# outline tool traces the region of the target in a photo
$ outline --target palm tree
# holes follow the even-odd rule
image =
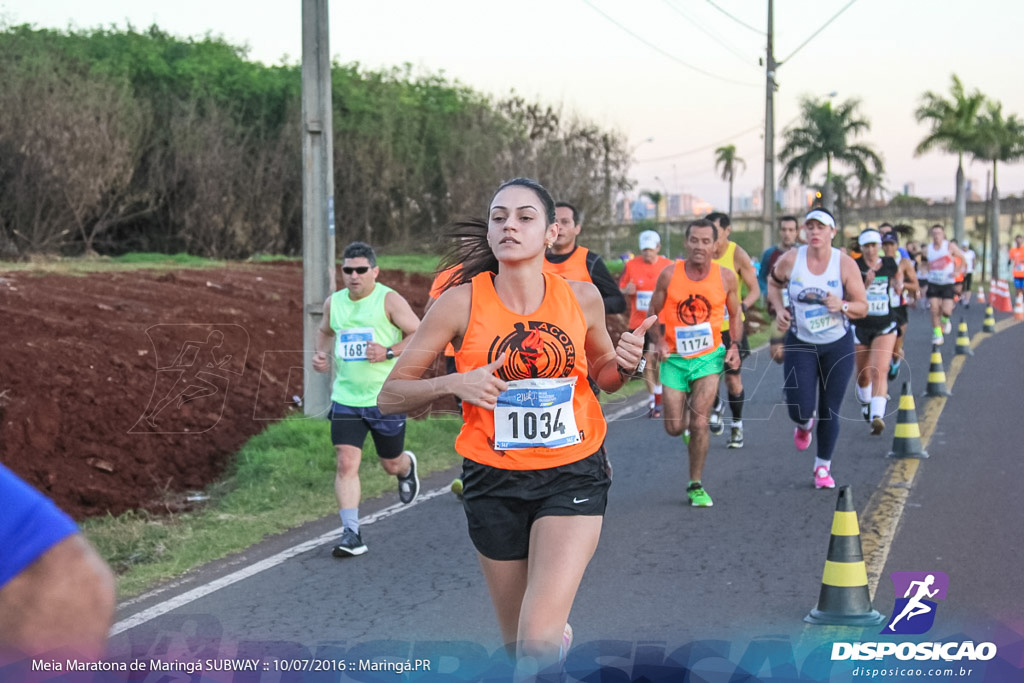
[[[735,145],[729,144],[715,149],[716,159],[716,171],[720,170],[722,179],[727,180],[729,185],[728,196],[728,212],[731,217],[733,211],[733,186],[734,178],[738,165],[742,165],[744,171],[746,167],[745,161],[736,155],[736,149]]]
[[[998,162],[1011,162],[1024,158],[1024,122],[1015,115],[1004,118],[1001,103],[989,100],[985,106],[985,110],[978,118],[972,152],[975,160],[992,161],[991,217],[989,221],[991,227],[992,261],[993,278],[999,271],[999,200],[997,178],[997,170]]]
[[[928,90],[922,96],[920,105],[915,113],[918,122],[928,121],[931,125],[931,132],[916,146],[915,155],[921,155],[935,148],[958,155],[958,165],[956,177],[956,193],[954,219],[954,235],[958,243],[964,239],[966,204],[965,180],[963,169],[963,154],[971,151],[974,137],[977,133],[978,115],[986,98],[976,89],[967,94],[960,79],[953,73],[949,99]]]
[[[859,100],[851,98],[833,109],[830,99],[820,100],[813,98],[804,98],[801,103],[800,120],[796,126],[784,130],[784,144],[778,158],[785,163],[781,184],[786,185],[795,176],[805,185],[809,183],[812,172],[822,162],[826,163],[825,194],[823,203],[826,209],[833,211],[835,206],[831,180],[833,160],[849,166],[856,177],[863,178],[872,173],[883,174],[882,160],[872,148],[864,144],[851,144],[850,139],[870,129],[870,123],[858,113]]]
[[[661,204],[664,194],[657,191],[646,190],[641,192],[641,196],[647,196],[655,206],[655,221],[660,223],[661,217]]]
[[[887,189],[884,184],[884,178],[882,174],[872,173],[868,173],[866,176],[853,178],[857,181],[856,200],[862,207],[867,208],[883,202],[883,194]]]

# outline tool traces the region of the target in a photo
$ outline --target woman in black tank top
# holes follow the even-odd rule
[[[867,316],[855,322],[855,349],[857,396],[864,419],[871,424],[871,435],[880,435],[885,427],[884,418],[887,406],[888,376],[889,367],[897,337],[897,322],[894,305],[899,303],[894,287],[894,281],[898,271],[898,266],[894,259],[880,255],[881,247],[881,235],[877,230],[867,229],[857,238],[863,255],[855,260],[864,279],[867,294],[868,310]]]

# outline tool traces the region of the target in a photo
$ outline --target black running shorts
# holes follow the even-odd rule
[[[857,326],[856,321],[854,324],[854,342],[859,345],[870,346],[875,339],[884,335],[897,333],[898,323],[894,318],[883,327],[867,327]]]
[[[545,516],[602,516],[605,512],[610,481],[606,466],[606,456],[603,449],[582,460],[558,467],[540,470],[503,470],[464,459],[462,475],[463,487],[463,502],[470,537],[478,552],[491,560],[520,560],[528,556],[531,527],[534,521]]]

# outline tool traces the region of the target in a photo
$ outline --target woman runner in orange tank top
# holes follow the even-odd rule
[[[514,658],[516,679],[558,670],[572,639],[567,621],[578,586],[598,543],[610,479],[600,450],[606,428],[600,407],[586,379],[591,376],[602,390],[614,392],[638,369],[646,330],[657,320],[651,315],[636,331],[624,333],[614,348],[606,329],[603,301],[595,285],[543,274],[545,248],[557,234],[554,201],[544,188],[530,179],[516,178],[501,185],[491,201],[487,223],[465,222],[455,226],[456,250],[449,262],[461,264],[461,271],[425,317],[379,393],[378,405],[385,414],[412,410],[448,394],[463,400],[464,425],[455,446],[463,457],[463,503],[472,540],[478,552],[506,648]],[[423,380],[423,372],[449,341],[456,349],[457,373]]]

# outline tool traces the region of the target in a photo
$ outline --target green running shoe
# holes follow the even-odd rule
[[[691,506],[700,507],[709,507],[713,506],[713,502],[711,498],[704,489],[701,482],[691,482],[687,489],[687,493]]]

